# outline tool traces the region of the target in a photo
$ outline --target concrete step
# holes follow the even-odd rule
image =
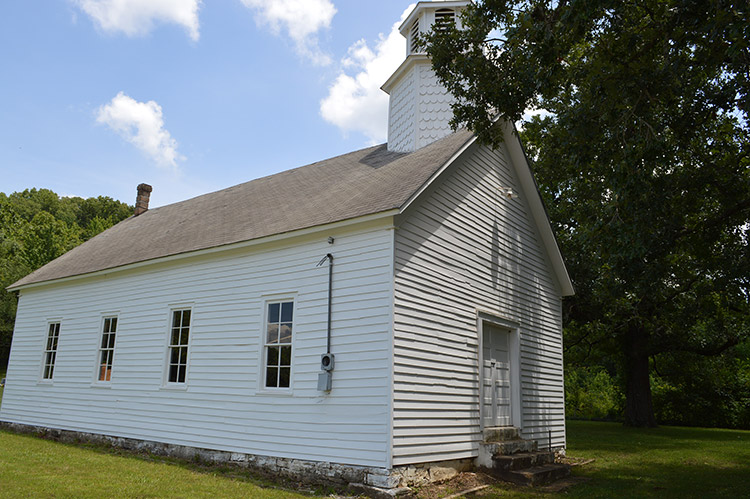
[[[537,452],[537,445],[536,441],[533,441],[521,439],[514,439],[505,441],[485,443],[483,445],[486,451],[490,456],[505,455],[520,453]]]
[[[554,452],[542,451],[536,452],[522,452],[509,455],[497,455],[493,456],[493,468],[500,471],[513,471],[522,470],[536,466],[544,465],[554,463],[555,457]]]
[[[534,466],[524,470],[508,470],[510,471],[493,470],[493,474],[500,479],[521,485],[535,486],[548,484],[569,475],[570,471],[570,467],[564,464],[546,464],[544,465]]]
[[[494,442],[498,442],[510,440],[515,440],[519,439],[519,429],[516,427],[509,426],[507,427],[488,427],[483,429],[483,440],[485,443]]]

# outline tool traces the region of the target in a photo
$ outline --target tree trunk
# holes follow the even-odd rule
[[[626,357],[626,392],[625,425],[639,427],[656,427],[651,395],[649,372],[648,334],[642,327],[634,326],[629,329],[625,336],[624,350]]]

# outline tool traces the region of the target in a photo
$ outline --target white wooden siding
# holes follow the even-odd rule
[[[561,294],[524,198],[507,199],[497,191],[502,185],[520,193],[517,177],[504,148],[495,151],[474,144],[397,221],[396,238],[394,338],[394,408],[393,465],[472,457],[477,456],[480,439],[477,310],[483,310],[519,323],[522,437],[540,440],[540,446],[547,446],[548,429],[553,430],[553,445],[565,445],[562,365]]]
[[[246,453],[378,467],[388,467],[390,415],[391,329],[393,232],[380,221],[288,241],[208,255],[90,278],[25,290],[21,294],[0,420]],[[292,391],[288,394],[261,389],[263,312],[266,297],[294,296]],[[172,306],[192,306],[188,374],[185,388],[163,386],[169,311]],[[334,255],[332,352],[337,356],[332,391],[328,396],[316,390],[321,355],[326,347],[328,267],[315,265],[328,251]],[[102,313],[116,311],[119,319],[111,387],[94,385]],[[61,316],[61,330],[53,383],[39,383],[47,319]],[[334,245],[327,244],[329,234],[335,237]]]

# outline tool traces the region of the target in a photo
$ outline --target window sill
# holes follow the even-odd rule
[[[272,396],[290,397],[293,396],[293,388],[280,388],[282,389],[266,388],[265,387],[255,391],[254,395],[263,396],[265,397]]]
[[[160,390],[175,391],[186,391],[188,387],[187,383],[178,384],[174,383],[176,384],[164,384],[159,387]]]
[[[92,387],[97,388],[104,388],[111,389],[111,381],[107,382],[102,382],[96,381],[91,384]]]

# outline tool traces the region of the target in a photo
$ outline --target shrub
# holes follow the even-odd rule
[[[577,419],[618,419],[622,412],[624,396],[610,374],[603,367],[595,366],[593,367],[576,367],[565,369],[566,417]]]

